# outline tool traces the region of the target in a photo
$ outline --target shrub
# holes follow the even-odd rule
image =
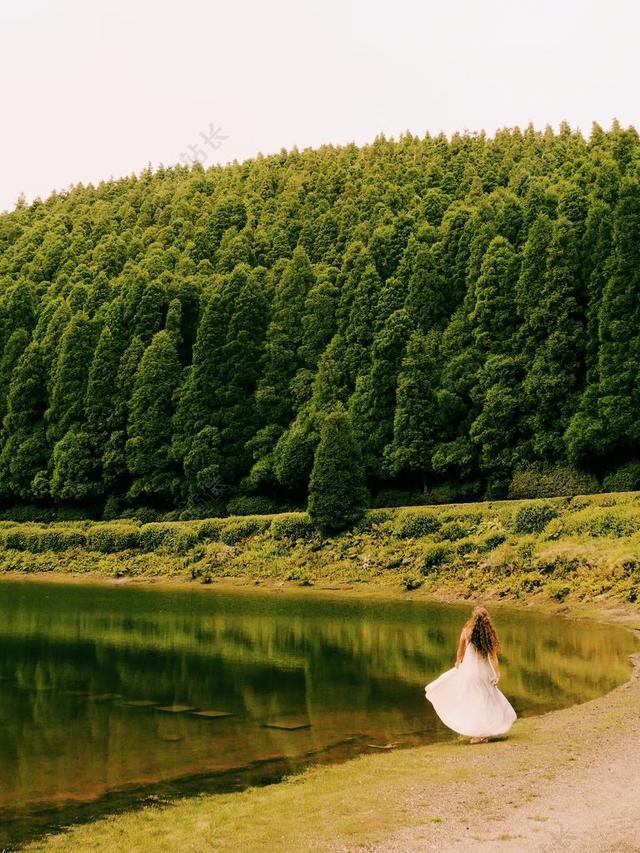
[[[374,527],[384,525],[392,521],[395,517],[395,512],[391,509],[376,508],[368,511],[360,522],[357,524],[355,529],[359,532],[370,532]]]
[[[427,575],[437,569],[450,562],[454,552],[452,546],[445,543],[429,543],[423,552],[422,565],[422,571],[423,575]]]
[[[470,530],[465,527],[458,521],[450,521],[441,526],[438,532],[438,538],[442,540],[453,541],[459,540],[469,535]]]
[[[556,600],[562,602],[568,596],[572,589],[566,584],[560,580],[553,580],[548,583],[546,588],[549,595]]]
[[[530,539],[519,542],[516,548],[516,554],[519,562],[525,565],[529,565],[531,562],[535,553],[536,543],[534,539]]]
[[[478,539],[478,548],[481,552],[485,553],[493,550],[506,541],[506,533],[496,531],[485,534]]]
[[[164,542],[173,535],[177,523],[164,522],[154,522],[142,525],[139,529],[139,546],[143,551],[148,552],[155,550],[164,544]]]
[[[541,588],[544,584],[544,577],[538,572],[531,572],[521,579],[521,583],[522,589],[526,592],[533,592]]]
[[[122,506],[121,499],[117,496],[111,495],[113,496],[108,497],[105,503],[102,516],[103,519],[108,521],[115,520],[120,517],[120,514],[122,510]]]
[[[196,525],[199,541],[212,541],[220,539],[224,522],[221,519],[211,518],[202,521]]]
[[[515,533],[522,534],[538,534],[542,532],[552,519],[558,515],[557,510],[549,504],[535,503],[524,505],[518,509],[515,515],[513,528]]]
[[[226,508],[229,515],[243,516],[265,514],[273,514],[277,512],[276,503],[267,497],[257,496],[237,496],[229,500]]]
[[[173,510],[160,514],[156,520],[159,522],[173,522],[183,520],[181,512],[178,510]]]
[[[632,558],[627,558],[622,563],[622,567],[624,571],[627,576],[632,576],[637,573],[640,573],[640,561],[636,559]]]
[[[29,524],[22,524],[0,530],[0,542],[2,547],[7,549],[35,553],[41,553],[47,551],[59,552],[84,546],[86,541],[85,533],[80,527],[62,526],[54,525],[46,527]]]
[[[39,546],[38,550],[43,551],[49,550],[58,552],[80,547],[84,547],[86,543],[86,534],[82,529],[73,527],[52,527],[42,529],[39,534]]]
[[[104,553],[114,553],[139,547],[140,540],[140,528],[131,524],[103,522],[88,527],[86,539],[87,549]]]
[[[418,538],[432,534],[438,531],[441,525],[440,519],[434,511],[426,510],[406,510],[401,512],[396,516],[394,530],[395,534],[400,538]]]
[[[276,516],[272,521],[270,527],[271,534],[275,540],[286,540],[292,544],[296,541],[301,539],[304,540],[312,538],[317,532],[307,513],[286,513]]]
[[[471,553],[479,549],[478,541],[472,538],[468,538],[463,540],[458,543],[456,550],[457,554],[461,556]]]
[[[172,534],[165,542],[165,546],[171,553],[183,556],[198,544],[200,540],[197,528],[186,524],[181,524],[175,528]]]
[[[159,522],[145,525],[140,528],[140,547],[145,551],[152,551],[161,547],[170,553],[183,556],[200,543],[208,538],[218,538],[218,536],[209,536],[205,534],[214,532],[219,535],[219,526],[205,523],[201,524],[185,522]]]
[[[512,499],[537,498],[546,498],[560,496],[568,496],[597,493],[601,490],[597,479],[592,475],[569,466],[558,466],[551,468],[540,468],[533,466],[515,469],[509,487],[508,497]]]
[[[593,507],[582,511],[571,517],[571,526],[576,532],[585,534],[595,537],[607,537],[616,538],[630,536],[640,531],[640,511],[631,509],[625,507],[615,508],[605,508]]]
[[[25,551],[34,550],[32,546],[37,540],[37,536],[38,528],[32,525],[25,524],[23,525],[14,527],[1,531],[1,537],[4,548],[11,550]]]
[[[140,523],[145,524],[155,522],[158,518],[159,514],[157,510],[149,507],[138,507],[136,508],[131,508],[124,510],[121,514],[121,518],[138,520]]]
[[[404,576],[401,581],[402,587],[407,591],[412,591],[419,588],[423,585],[423,581],[419,579],[412,576]]]
[[[605,492],[619,492],[640,490],[640,461],[637,460],[626,463],[607,475],[603,481],[603,488]]]
[[[240,519],[230,519],[222,526],[220,538],[225,544],[234,545],[249,537],[262,533],[270,526],[270,520],[263,516],[257,516],[255,517],[247,517]]]

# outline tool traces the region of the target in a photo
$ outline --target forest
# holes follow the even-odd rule
[[[357,454],[372,506],[640,489],[640,142],[636,130],[614,123],[609,131],[594,125],[588,138],[563,123],[558,130],[504,129],[491,137],[483,133],[375,139],[372,144],[290,151],[225,166],[148,168],[142,174],[62,191],[0,215],[0,502],[4,514],[48,511],[111,518],[132,514],[176,513],[183,518],[304,508],[324,424],[331,423],[336,450],[332,477]]]

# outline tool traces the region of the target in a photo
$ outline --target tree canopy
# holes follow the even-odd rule
[[[20,502],[52,507],[151,506],[161,509],[219,507],[221,496],[277,506],[304,506],[327,419],[332,418],[332,443],[345,423],[371,494],[446,489],[451,496],[505,497],[518,472],[561,467],[602,479],[640,456],[640,142],[636,130],[614,123],[608,132],[596,126],[588,139],[563,124],[559,130],[504,129],[489,138],[485,133],[375,139],[371,145],[297,150],[205,170],[201,166],[148,169],[137,176],[69,189],[0,215],[0,500],[6,508]]]

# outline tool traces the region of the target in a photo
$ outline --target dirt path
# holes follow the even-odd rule
[[[632,680],[606,696],[590,702],[524,722],[526,737],[518,737],[517,725],[510,740],[467,748],[476,750],[470,762],[468,752],[463,760],[472,777],[435,791],[433,787],[417,792],[407,804],[407,811],[423,810],[426,815],[441,814],[442,818],[394,834],[385,842],[367,849],[379,851],[493,851],[592,853],[640,851],[640,654],[636,654]]]

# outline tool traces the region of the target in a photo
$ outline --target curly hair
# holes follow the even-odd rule
[[[468,640],[484,658],[498,651],[499,643],[496,632],[488,612],[484,607],[476,607],[465,626],[467,632]]]

